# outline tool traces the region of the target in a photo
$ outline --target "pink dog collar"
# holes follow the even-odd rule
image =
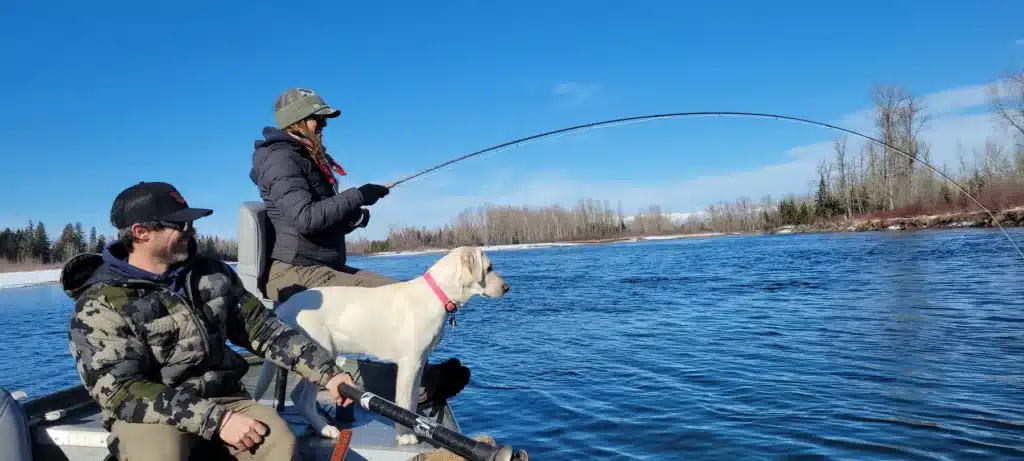
[[[446,311],[450,313],[456,311],[458,307],[447,296],[440,288],[435,281],[429,272],[424,274],[424,279],[444,305]]]

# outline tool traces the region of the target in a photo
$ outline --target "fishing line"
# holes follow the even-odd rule
[[[458,162],[487,153],[495,154],[501,151],[513,149],[541,139],[564,136],[586,130],[608,128],[633,123],[639,123],[662,119],[710,116],[730,116],[744,118],[765,118],[789,121],[837,130],[872,141],[896,152],[910,160],[922,164],[951,183],[960,191],[987,213],[1020,256],[1024,259],[1024,253],[1009,235],[990,210],[974,197],[954,180],[930,164],[911,155],[896,147],[870,136],[842,127],[799,117],[768,113],[725,111],[694,111],[654,114],[626,117],[587,123],[537,134],[502,143],[460,156],[398,180],[386,186],[391,188]]]

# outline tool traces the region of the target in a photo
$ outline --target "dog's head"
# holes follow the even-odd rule
[[[449,273],[453,278],[453,282],[462,288],[468,297],[475,295],[494,298],[501,297],[510,290],[510,286],[498,273],[494,271],[490,260],[480,247],[463,246],[454,249],[439,262],[453,268]]]

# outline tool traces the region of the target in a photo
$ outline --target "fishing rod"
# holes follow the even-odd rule
[[[912,161],[920,163],[950,182],[983,210],[990,217],[1020,256],[1024,259],[1024,253],[1012,239],[990,210],[954,180],[930,164],[894,146],[868,135],[835,125],[799,117],[768,113],[727,111],[693,111],[691,112],[675,112],[625,117],[588,123],[545,132],[502,143],[460,156],[398,180],[388,185],[389,189],[408,181],[444,167],[479,155],[504,149],[516,148],[530,142],[558,135],[568,135],[585,130],[605,128],[633,123],[641,123],[655,120],[705,116],[730,116],[744,118],[764,118],[789,121],[837,130],[875,142],[903,156]]]
[[[417,434],[470,461],[528,461],[528,454],[522,449],[515,450],[510,446],[493,447],[483,442],[474,440],[458,432],[448,429],[432,419],[407,410],[395,404],[372,393],[344,383],[338,389],[340,394],[360,404],[364,408],[387,418],[411,429]]]

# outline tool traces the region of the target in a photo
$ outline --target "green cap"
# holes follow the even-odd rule
[[[276,100],[274,106],[274,116],[278,129],[283,129],[313,114],[324,116],[328,118],[333,118],[340,115],[340,110],[332,108],[325,103],[321,97],[311,90],[302,88],[293,88],[285,91]]]

